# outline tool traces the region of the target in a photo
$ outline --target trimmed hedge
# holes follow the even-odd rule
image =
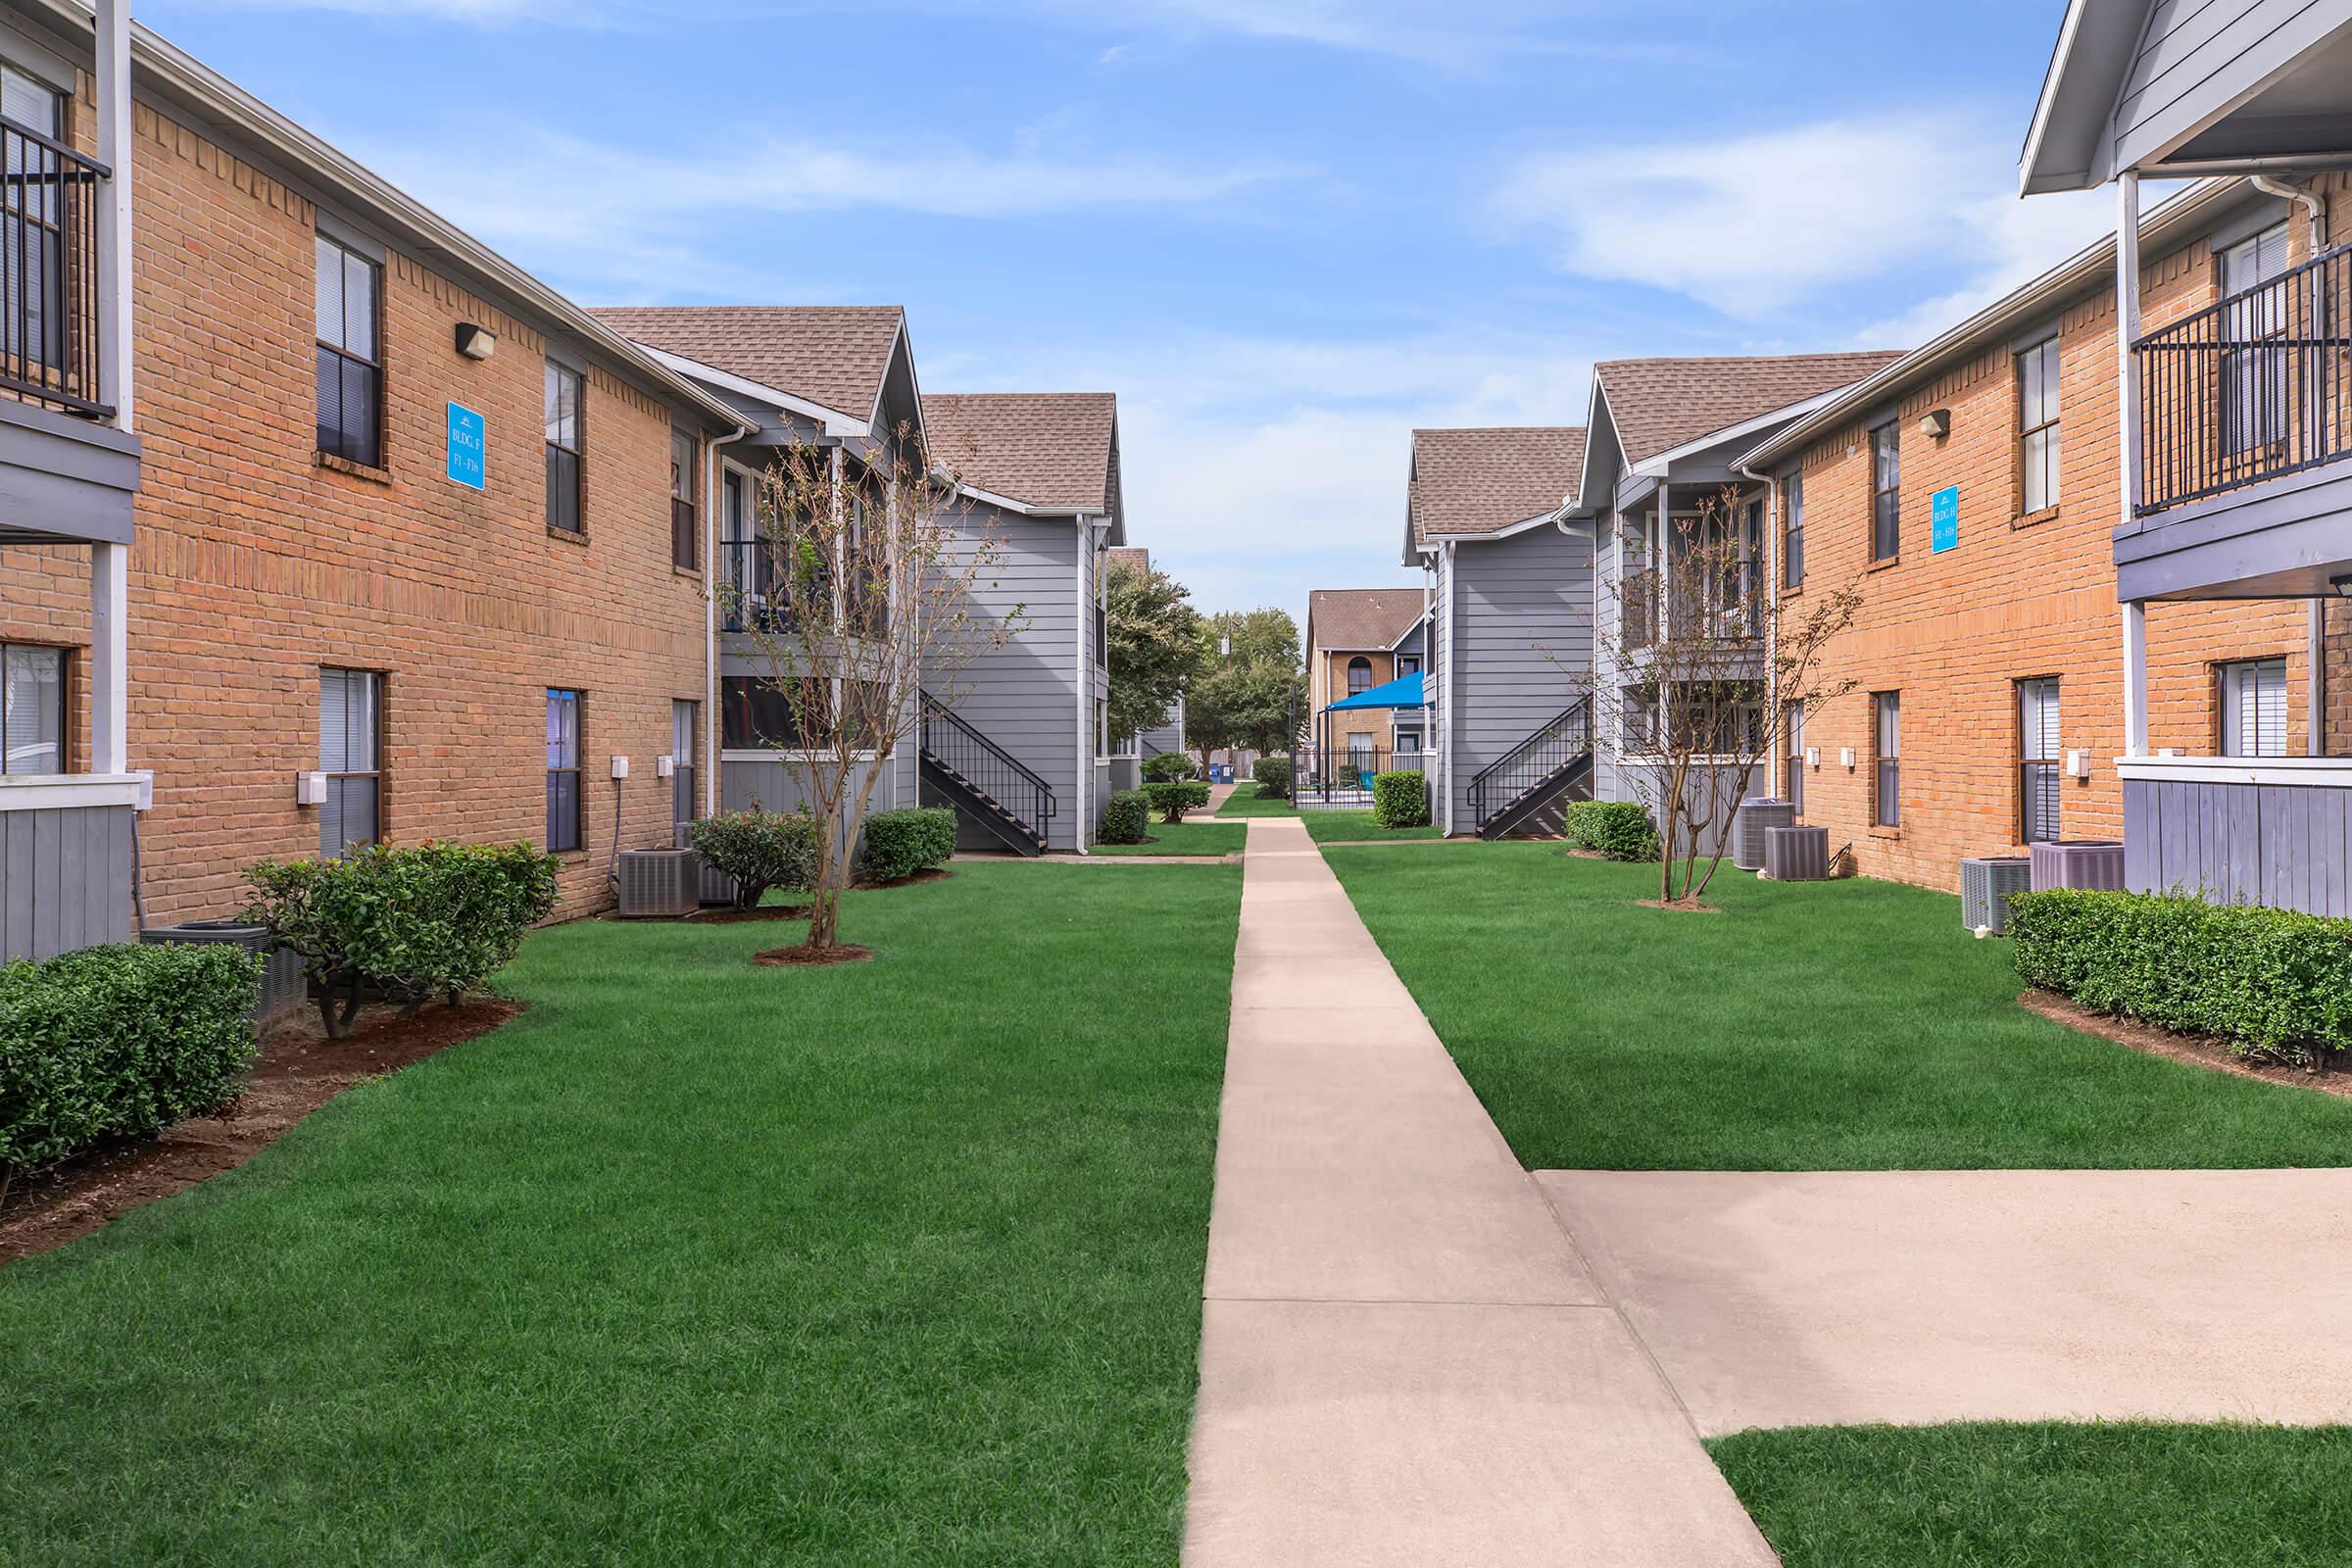
[[[1146,843],[1148,835],[1150,801],[1143,790],[1125,790],[1112,793],[1105,806],[1101,826],[1101,837],[1103,844],[1132,845]]]
[[[2327,1052],[2352,1048],[2352,921],[2262,906],[2213,905],[2194,897],[2082,890],[2051,890],[2011,896],[2009,928],[2018,974],[2029,985],[2061,993],[2085,1007],[2173,1030],[2223,1038],[2236,1049],[2309,1065]]]
[[[256,1049],[253,1022],[261,961],[241,948],[224,944],[92,947],[40,962],[15,961],[0,967],[0,1191],[15,1175],[72,1157],[112,1137],[145,1135],[184,1118],[216,1111],[240,1094]]]
[[[869,813],[864,820],[864,876],[875,882],[897,882],[924,870],[945,866],[955,853],[956,832],[954,810],[947,808],[919,808]]]
[[[513,960],[528,928],[550,916],[557,904],[556,858],[521,843],[506,847],[432,842],[409,849],[376,845],[336,859],[262,862],[247,873],[259,897],[251,916],[270,928],[272,949],[294,951],[320,993],[320,1012],[330,1038],[346,1034],[364,989],[376,989],[412,1011],[436,995],[455,1003]]]
[[[1394,828],[1424,826],[1430,822],[1429,797],[1424,773],[1416,768],[1379,772],[1373,779],[1373,818],[1377,825]]]
[[[687,828],[688,845],[712,868],[733,879],[737,908],[756,907],[766,892],[775,887],[808,892],[815,880],[818,855],[815,820],[806,811],[773,813],[757,807],[692,821]]]
[[[1253,764],[1252,777],[1257,786],[1258,797],[1262,799],[1290,800],[1293,793],[1293,761],[1287,758],[1261,758]]]
[[[1660,856],[1658,833],[1646,807],[1637,802],[1579,801],[1566,804],[1563,813],[1564,838],[1574,847],[1598,853],[1611,859],[1632,862],[1655,861]]]
[[[1211,791],[1206,781],[1188,779],[1149,783],[1142,788],[1152,808],[1161,812],[1161,820],[1166,823],[1179,823],[1186,811],[1206,806]]]

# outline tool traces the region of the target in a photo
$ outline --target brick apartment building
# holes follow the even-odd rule
[[[1426,597],[1419,588],[1318,590],[1310,593],[1305,632],[1310,748],[1327,751],[1334,768],[1356,757],[1360,766],[1390,767],[1396,753],[1406,754],[1406,766],[1416,766],[1427,739],[1424,709],[1375,710],[1323,713],[1330,705],[1424,669],[1423,623]]]
[[[2031,839],[2122,839],[2125,796],[2114,760],[2126,751],[2122,624],[2111,543],[2120,509],[2114,242],[2110,239],[1953,328],[1749,452],[1741,463],[1775,477],[1774,569],[1788,624],[1804,615],[1809,598],[1851,584],[1861,609],[1812,684],[1854,686],[1784,730],[1778,793],[1796,795],[1805,823],[1829,827],[1832,852],[1849,843],[1859,872],[1953,890],[1961,858],[2020,853]],[[2302,756],[2346,743],[2347,620],[2330,606],[2335,683],[2310,679],[2322,626],[2314,601],[2149,604],[2147,625],[2150,745],[2193,755]],[[2311,233],[2301,212],[2241,182],[2195,189],[2149,219],[2142,231],[2144,322],[2150,329],[2283,270],[2307,255]]]
[[[139,481],[127,574],[127,770],[153,770],[153,808],[138,817],[139,886],[150,924],[236,911],[247,864],[378,839],[526,841],[561,852],[564,912],[603,907],[613,850],[670,845],[675,821],[707,801],[711,662],[702,509],[708,445],[740,427],[728,410],[457,229],[142,28],[131,46],[132,332]],[[0,640],[10,651],[12,718],[57,730],[62,747],[27,766],[73,773],[89,760],[93,551],[13,542],[0,551]],[[64,142],[93,148],[97,114],[89,13],[44,0],[0,12],[10,120],[54,114]],[[324,802],[298,805],[298,775],[326,772]],[[29,887],[33,860],[8,864]]]

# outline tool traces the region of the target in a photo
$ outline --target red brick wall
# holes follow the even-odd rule
[[[1348,695],[1348,666],[1355,658],[1366,658],[1371,664],[1371,684],[1377,687],[1395,678],[1395,657],[1386,651],[1343,651],[1324,654],[1324,678],[1315,708],[1319,717],[1314,738],[1319,745],[1325,741],[1320,709]],[[1328,715],[1328,743],[1336,754],[1348,750],[1349,735],[1370,734],[1375,750],[1386,751],[1391,742],[1393,713],[1386,710],[1358,710]]]
[[[704,613],[700,577],[671,567],[668,508],[670,415],[651,397],[598,370],[586,385],[585,537],[554,536],[544,524],[541,332],[396,251],[384,270],[385,470],[378,476],[332,470],[315,459],[314,206],[299,194],[142,103],[135,115],[135,360],[144,471],[131,563],[130,761],[156,772],[156,808],[142,820],[143,886],[151,921],[222,913],[241,904],[245,864],[318,851],[318,810],[294,805],[294,774],[318,766],[318,669],[331,664],[385,673],[383,831],[394,844],[436,838],[544,843],[544,690],[553,684],[584,690],[585,852],[566,857],[562,879],[565,914],[603,907],[616,803],[608,758],[628,755],[632,777],[618,788],[622,848],[668,844],[672,781],[655,777],[654,758],[671,750],[671,701],[704,696]],[[86,552],[10,549],[0,560],[0,637],[87,642]],[[488,487],[479,493],[444,478],[445,405],[454,399],[485,414]],[[479,321],[500,336],[494,359],[476,364],[454,352],[454,327]]]
[[[2061,832],[2068,838],[2120,838],[2123,807],[2114,761],[2124,747],[2122,634],[2110,542],[2119,510],[2115,318],[2112,292],[2103,291],[2053,314],[2061,338],[2062,468],[2057,508],[2021,517],[2015,368],[2008,345],[1948,368],[1900,404],[1902,552],[1893,564],[1870,564],[1870,438],[1860,423],[1816,444],[1804,456],[1807,582],[1784,612],[1792,623],[1814,596],[1850,583],[1862,597],[1856,624],[1832,646],[1815,687],[1852,681],[1855,689],[1808,715],[1804,740],[1823,760],[1805,778],[1805,820],[1829,827],[1833,852],[1850,840],[1860,873],[1956,890],[1960,858],[2020,852],[2017,680],[2059,676],[2062,750],[2088,749],[2091,777],[2062,779]],[[2151,746],[2207,754],[2217,745],[2215,662],[2284,654],[2289,665],[2292,754],[2303,752],[2308,721],[2308,607],[2295,604],[2150,605],[2147,614]],[[2202,241],[2147,266],[2142,315],[2156,324],[2216,298],[2213,257]],[[1873,827],[1871,692],[1902,694],[1902,826]],[[1960,487],[1959,545],[1941,556],[1930,553],[1930,495],[1950,484]],[[1923,414],[1948,408],[1951,433],[1938,441],[1916,429]],[[1857,756],[1850,772],[1838,760],[1848,746]]]

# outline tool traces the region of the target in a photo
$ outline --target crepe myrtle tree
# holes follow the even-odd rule
[[[943,506],[957,493],[954,475],[925,464],[911,426],[901,426],[895,441],[853,451],[839,445],[799,445],[780,449],[760,477],[755,563],[720,591],[756,668],[753,733],[798,782],[816,830],[807,956],[823,957],[838,951],[840,902],[851,881],[853,857],[877,785],[919,719],[925,694],[953,705],[961,671],[1016,635],[1023,611],[984,614],[976,607],[975,590],[990,583],[1003,557],[1002,538],[993,527],[951,526],[940,519]]]
[[[1137,736],[1164,724],[1199,663],[1197,653],[1203,623],[1182,583],[1163,572],[1119,562],[1109,567],[1105,584],[1109,692],[1107,720],[1112,736]]]
[[[1762,547],[1761,512],[1730,485],[1665,530],[1628,537],[1616,617],[1602,616],[1591,665],[1552,654],[1589,701],[1601,742],[1617,737],[1619,774],[1654,816],[1661,842],[1659,903],[1669,907],[1695,907],[1728,852],[1734,815],[1788,719],[1856,689],[1853,678],[1828,678],[1820,667],[1827,645],[1851,626],[1862,600],[1855,587],[1809,584],[1801,599],[1784,600],[1772,592]]]

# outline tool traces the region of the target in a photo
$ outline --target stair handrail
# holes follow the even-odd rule
[[[1056,814],[1058,802],[1050,783],[954,711],[947,704],[926,691],[920,693],[921,748],[966,778],[1023,822],[1042,841],[1046,836],[1045,824]],[[1013,798],[1014,790],[998,788],[998,780],[980,777],[971,767],[957,764],[964,760],[942,749],[934,727],[939,725],[958,742],[967,742],[1003,780],[1019,783],[1031,795],[1032,814],[1022,818]]]
[[[1589,696],[1578,701],[1532,733],[1505,756],[1475,774],[1470,782],[1469,797],[1474,818],[1482,828],[1495,815],[1486,808],[1491,781],[1508,782],[1523,778],[1527,788],[1592,751],[1592,700]],[[1557,749],[1557,760],[1545,767],[1530,768],[1548,747]],[[1511,792],[1502,792],[1506,802]]]

